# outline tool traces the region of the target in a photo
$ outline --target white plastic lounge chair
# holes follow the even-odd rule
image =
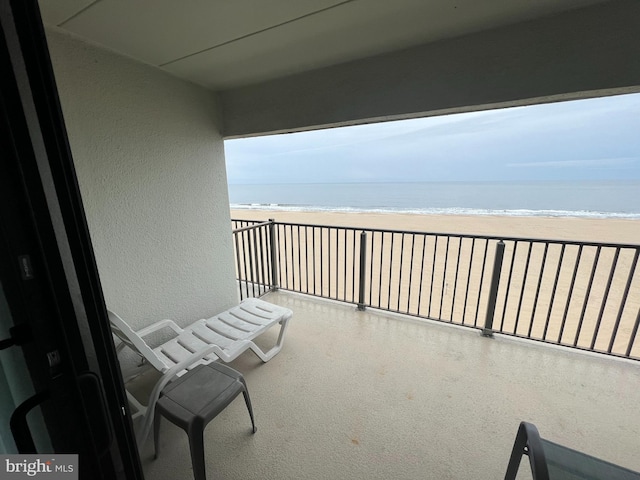
[[[143,415],[143,421],[138,433],[138,443],[141,447],[147,438],[153,423],[154,408],[162,390],[171,379],[200,364],[206,364],[219,359],[228,363],[250,348],[263,362],[267,362],[281,350],[287,325],[292,315],[292,311],[256,298],[247,298],[237,306],[208,319],[201,319],[187,327],[181,328],[171,320],[162,320],[136,332],[115,313],[108,311],[112,331],[121,341],[117,348],[118,353],[126,346],[142,357],[149,365],[162,374],[152,390],[145,408],[128,392],[129,401],[136,411],[132,414],[133,419]],[[276,345],[265,353],[252,341],[278,322],[281,326]],[[166,328],[172,329],[177,336],[153,349],[145,342],[144,337]],[[139,368],[134,372],[122,372],[125,383],[141,372]]]

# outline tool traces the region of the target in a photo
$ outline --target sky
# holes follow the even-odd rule
[[[608,97],[390,122],[224,141],[229,184],[351,183],[365,182],[529,181],[636,180],[640,180],[640,94]]]

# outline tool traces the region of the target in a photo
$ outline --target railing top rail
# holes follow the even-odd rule
[[[629,244],[606,242],[565,240],[557,239],[533,238],[510,236],[482,235],[456,233],[438,232],[430,232],[406,230],[383,229],[367,227],[358,227],[334,225],[308,224],[302,223],[282,222],[274,221],[275,225],[297,226],[302,227],[339,229],[380,233],[411,234],[447,237],[489,240],[529,242],[572,245],[581,246],[608,247],[619,248],[640,249],[640,244]],[[245,227],[244,229],[257,227],[270,223],[272,222],[265,222],[260,224],[249,227]],[[243,229],[234,230],[235,232]]]
[[[232,233],[237,233],[248,230],[255,229],[274,223],[275,222],[270,221],[267,221],[263,222],[257,223],[233,230]],[[240,220],[232,219],[232,221],[247,221],[245,220]]]

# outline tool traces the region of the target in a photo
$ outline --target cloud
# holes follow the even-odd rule
[[[638,161],[638,158],[632,157],[621,157],[619,158],[609,158],[584,160],[572,160],[550,161],[515,163],[509,163],[504,166],[518,168],[522,167],[533,168],[545,167],[560,168],[603,167],[607,167],[627,165]]]
[[[406,120],[224,141],[228,180],[230,184],[291,183],[328,183],[411,181],[518,181],[640,179],[640,113],[640,94],[619,96]]]

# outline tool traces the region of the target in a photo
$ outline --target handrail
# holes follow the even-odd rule
[[[415,234],[423,234],[433,236],[490,240],[517,241],[527,241],[547,243],[565,243],[574,245],[631,248],[640,248],[640,243],[636,244],[631,244],[604,242],[582,241],[557,239],[535,238],[512,236],[488,235],[457,233],[435,232],[429,231],[429,232],[413,230],[385,229],[370,227],[360,227],[336,225],[308,224],[303,223],[281,222],[275,222],[279,225],[297,226],[302,227],[329,228],[333,229],[338,228],[359,231],[382,233],[389,233],[410,235]]]
[[[360,309],[372,308],[479,329],[486,337],[497,333],[626,358],[640,360],[640,316],[635,299],[640,297],[640,245],[500,236],[456,234],[267,221],[234,220],[233,224],[242,226],[233,230],[237,275],[241,296],[259,296],[276,288],[354,304]]]
[[[232,233],[237,233],[262,227],[262,226],[269,225],[274,222],[268,221],[264,222],[262,222],[235,229],[232,230]]]

